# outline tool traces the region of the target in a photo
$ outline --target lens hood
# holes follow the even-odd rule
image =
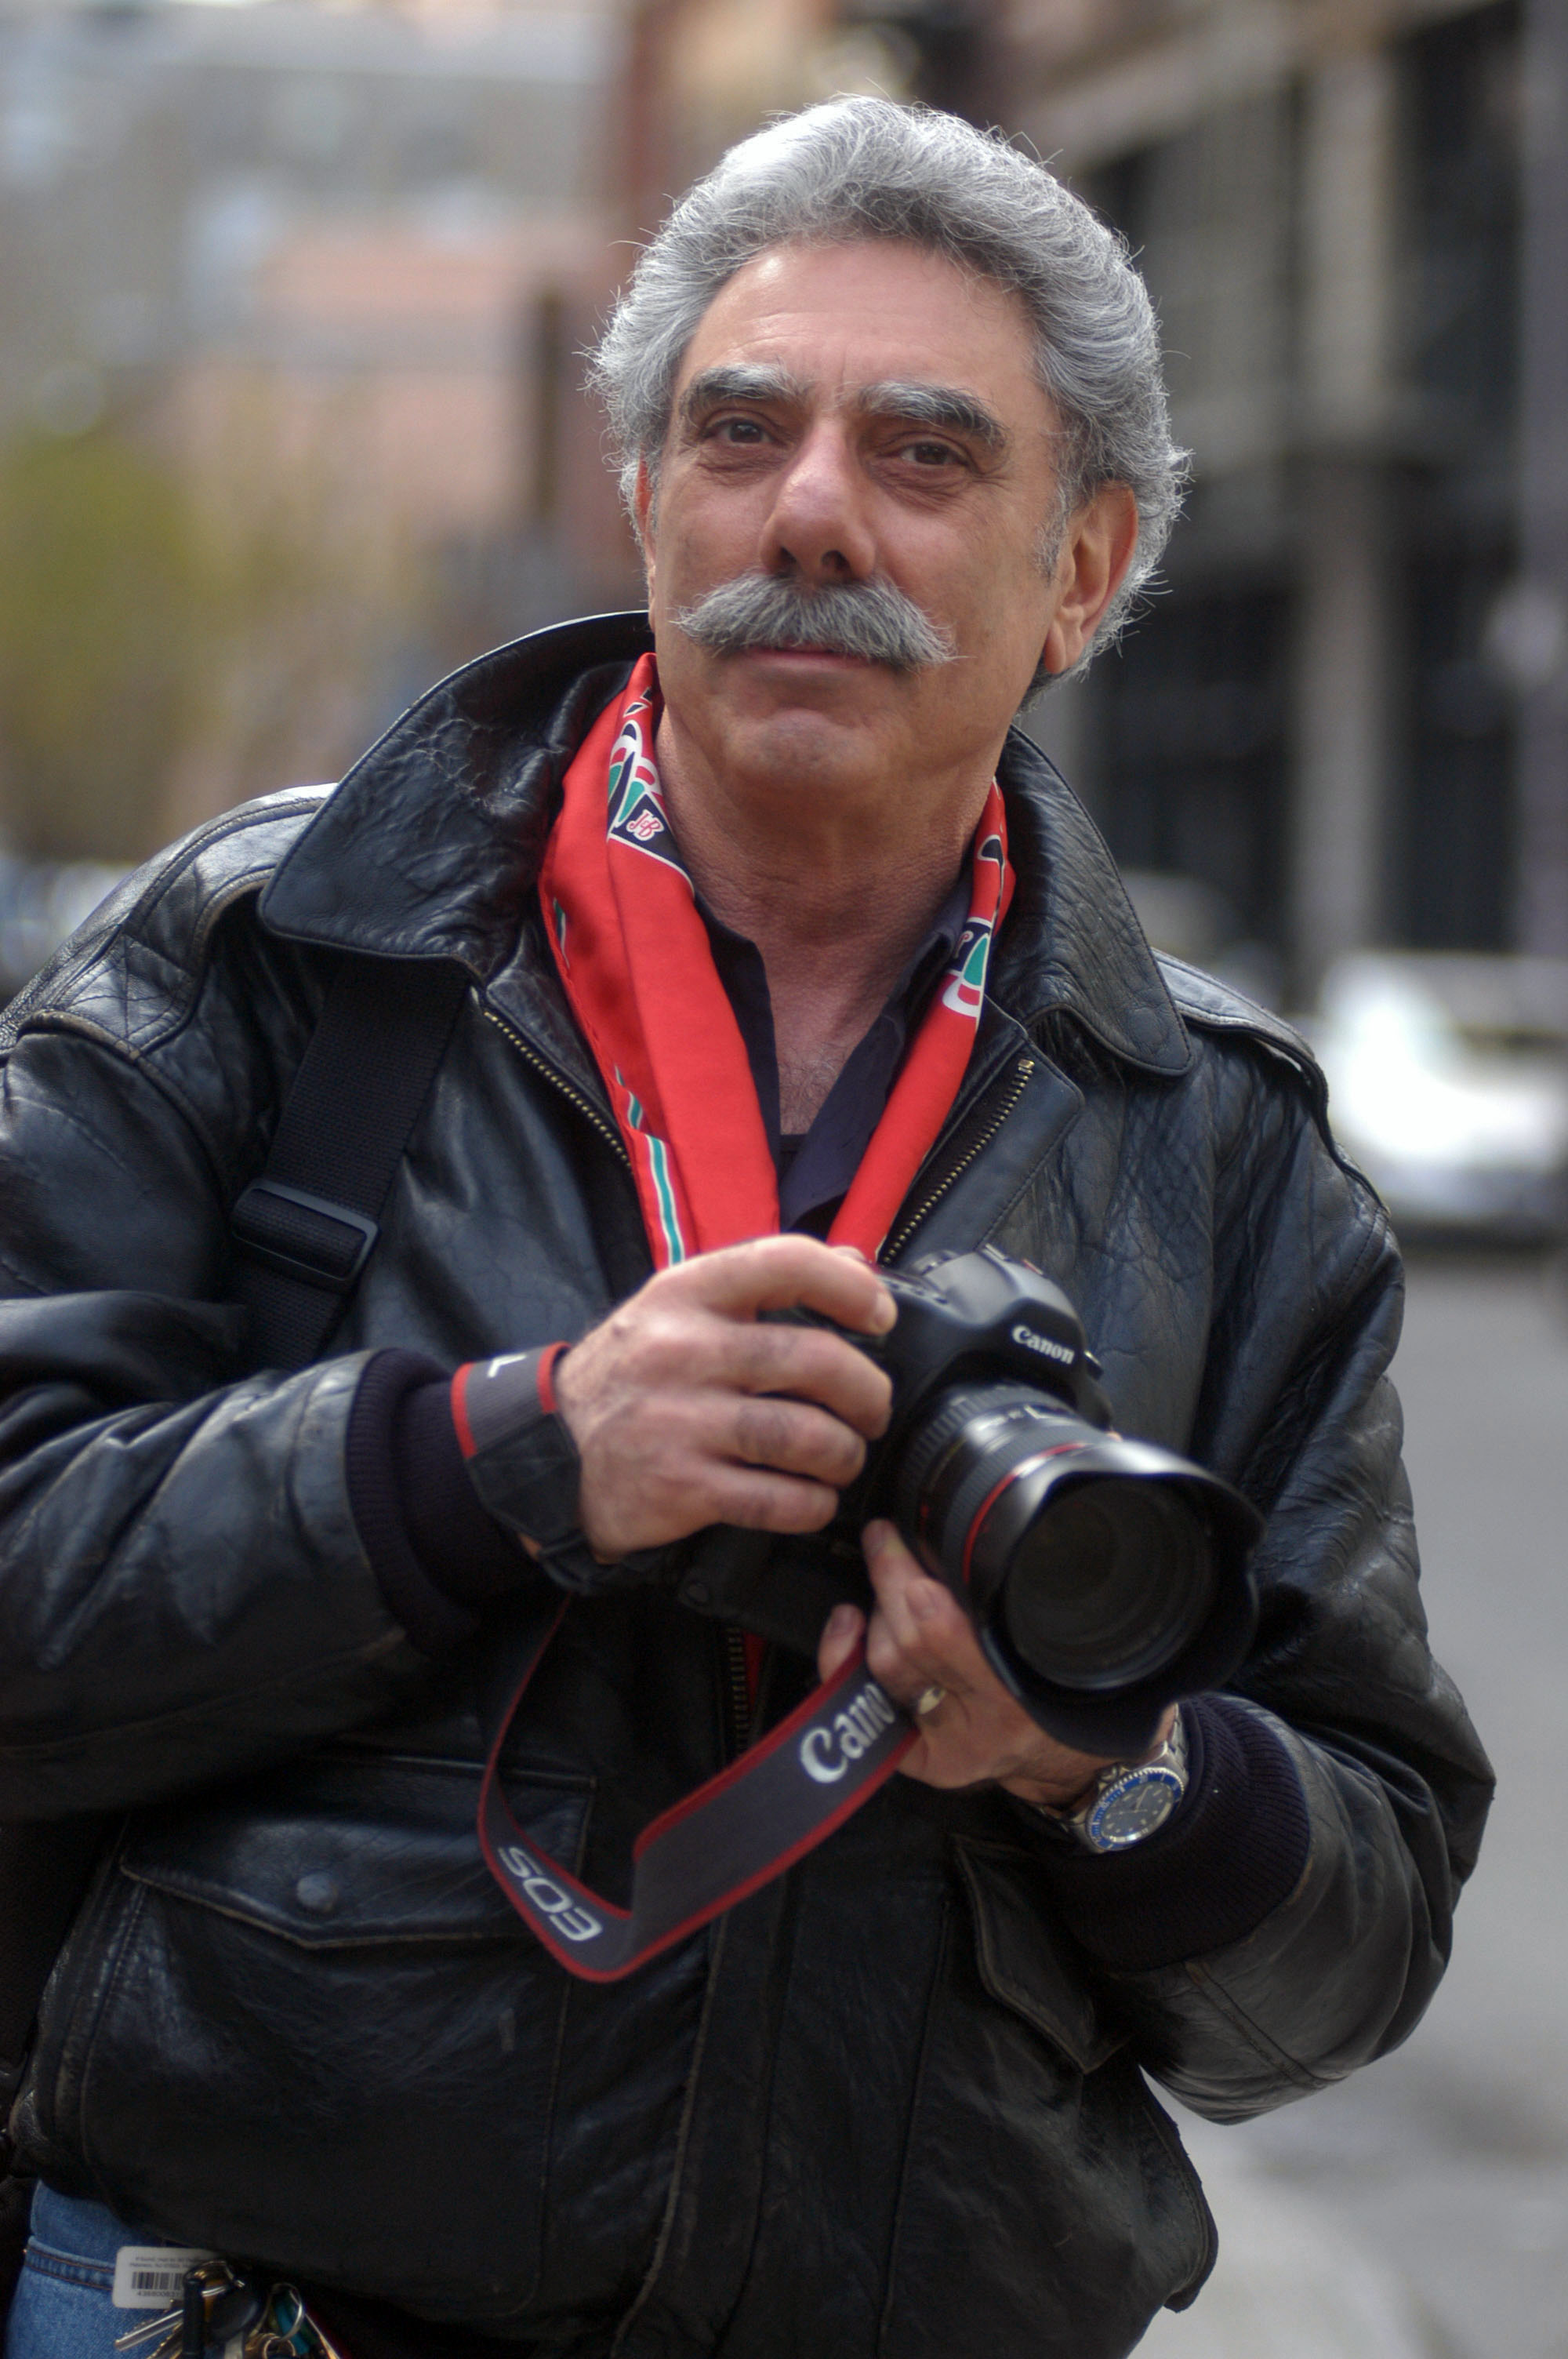
[[[1256,1630],[1258,1599],[1247,1564],[1263,1521],[1248,1500],[1220,1479],[1160,1445],[1108,1436],[1032,1462],[1025,1458],[971,1538],[968,1600],[983,1650],[1002,1682],[1047,1733],[1079,1750],[1111,1757],[1138,1756],[1154,1744],[1162,1716],[1172,1702],[1225,1683],[1242,1663]],[[1087,1486],[1157,1495],[1179,1506],[1207,1559],[1200,1609],[1188,1615],[1186,1628],[1173,1632],[1157,1610],[1151,1610],[1141,1659],[1131,1669],[1107,1646],[1100,1665],[1075,1664],[1072,1677],[1052,1677],[1018,1645],[1008,1597],[1022,1551]]]

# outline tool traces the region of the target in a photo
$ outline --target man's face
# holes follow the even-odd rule
[[[1051,574],[1040,565],[1041,533],[1058,520],[1054,411],[1033,375],[1028,317],[1016,296],[914,246],[877,241],[832,247],[780,246],[756,258],[724,286],[697,327],[677,376],[656,502],[642,488],[652,613],[668,720],[682,750],[715,775],[838,791],[987,776],[1042,654],[1056,670],[1074,660],[1104,597],[1085,598],[1076,525]],[[753,572],[814,591],[881,580],[906,594],[950,646],[953,660],[910,669],[811,647],[719,652],[695,644],[676,618],[717,587]],[[1130,538],[1131,499],[1121,493],[1111,505]]]

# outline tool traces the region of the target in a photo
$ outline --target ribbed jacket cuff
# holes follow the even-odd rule
[[[1214,1951],[1246,1938],[1293,1890],[1305,1866],[1311,1831],[1307,1807],[1290,1754],[1267,1724],[1231,1699],[1211,1695],[1184,1701],[1181,1706],[1188,1747],[1189,1786],[1181,1806],[1158,1834],[1121,1854],[1097,1855],[1054,1839],[1042,1848],[1042,1867],[1066,1926],[1082,1947],[1103,1965],[1131,1972],[1149,1971]]]
[[[344,1453],[351,1506],[362,1545],[389,1608],[421,1650],[438,1655],[470,1635],[478,1608],[522,1585],[533,1571],[527,1555],[481,1504],[468,1475],[451,1419],[449,1372],[425,1354],[387,1348],[366,1364],[350,1416]]]

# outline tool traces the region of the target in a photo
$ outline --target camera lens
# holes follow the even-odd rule
[[[1017,1385],[958,1385],[935,1396],[904,1440],[891,1504],[897,1521],[929,1570],[949,1585],[971,1613],[991,1660],[1030,1711],[1064,1740],[1091,1750],[1148,1743],[1157,1702],[1227,1676],[1251,1627],[1250,1593],[1241,1577],[1253,1512],[1207,1473],[1162,1448],[1108,1434],[1038,1392]]]
[[[1050,1491],[1011,1552],[998,1603],[1010,1645],[1030,1669],[1061,1686],[1097,1691],[1123,1687],[1163,1669],[1185,1648],[1204,1625],[1215,1597],[1216,1575],[1207,1527],[1177,1482],[1102,1476],[1074,1482]]]
[[[848,1516],[891,1515],[916,1558],[965,1607],[990,1668],[1022,1706],[1059,1741],[1111,1759],[1150,1748],[1166,1704],[1225,1682],[1243,1660],[1256,1627],[1257,1600],[1247,1558],[1263,1526],[1254,1506],[1222,1478],[1164,1445],[1112,1430],[1112,1406],[1071,1303],[1040,1271],[990,1248],[929,1257],[907,1275],[887,1274],[898,1302],[898,1323],[875,1351],[894,1379],[894,1424]]]

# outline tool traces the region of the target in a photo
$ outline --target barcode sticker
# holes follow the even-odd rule
[[[124,2310],[166,2310],[178,2305],[184,2275],[190,2267],[217,2257],[207,2249],[162,2246],[121,2246],[116,2255],[112,2297],[113,2306]]]

